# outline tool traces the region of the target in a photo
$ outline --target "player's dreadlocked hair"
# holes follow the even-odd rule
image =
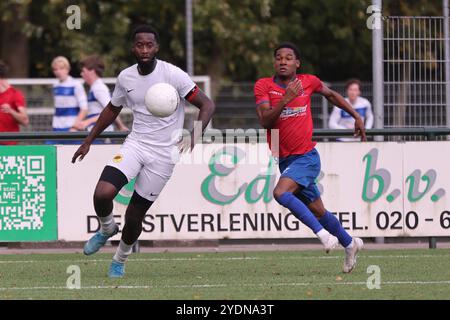
[[[277,52],[279,49],[286,48],[292,49],[294,52],[296,59],[300,60],[300,51],[296,45],[290,42],[283,42],[276,47],[274,51],[274,57],[276,57]]]
[[[132,34],[132,38],[134,41],[136,34],[141,33],[150,33],[154,34],[155,39],[159,45],[160,41],[159,35],[158,33],[152,26],[148,25],[138,25],[134,30]]]

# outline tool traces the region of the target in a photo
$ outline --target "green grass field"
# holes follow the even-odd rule
[[[106,275],[112,254],[100,254],[90,257],[85,257],[81,254],[48,254],[0,255],[0,300],[7,299],[186,299],[190,300],[205,299],[287,299],[291,300],[308,299],[450,299],[450,254],[448,250],[437,249],[433,250],[378,250],[364,251],[360,254],[357,267],[352,274],[346,275],[341,272],[343,251],[336,251],[327,256],[321,251],[302,251],[226,253],[148,253],[134,254],[127,263],[125,278],[110,280]],[[66,282],[69,275],[66,269],[71,265],[78,265],[81,271],[81,289],[66,289]],[[381,273],[381,288],[369,290],[366,284],[369,276],[366,269],[371,265],[379,266]]]

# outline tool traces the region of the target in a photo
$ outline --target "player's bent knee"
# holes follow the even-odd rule
[[[285,207],[288,206],[291,201],[294,197],[292,193],[291,192],[283,191],[275,192],[274,190],[274,197],[277,202]]]
[[[124,185],[125,186],[128,182],[128,179],[124,173],[118,169],[114,167],[110,166],[105,166],[105,167],[101,175],[99,180],[99,184],[103,181],[109,183],[114,186],[117,191],[120,191]]]
[[[96,187],[94,194],[94,201],[97,202],[106,202],[111,201],[114,199],[118,192],[118,190],[115,186],[110,183],[103,181],[99,181],[99,182]]]
[[[276,201],[279,202],[280,199],[283,194],[286,193],[286,190],[282,190],[281,188],[275,188],[273,192],[273,195]]]
[[[299,190],[300,190],[301,185],[300,187],[296,182],[289,178],[281,178],[279,182],[277,184],[273,191],[273,195],[275,199],[279,202],[280,197],[284,194],[286,193],[293,194]]]

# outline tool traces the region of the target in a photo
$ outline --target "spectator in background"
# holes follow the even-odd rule
[[[345,88],[347,97],[345,99],[355,110],[360,116],[364,122],[366,130],[372,128],[374,119],[372,111],[371,104],[367,99],[360,97],[361,93],[361,84],[360,80],[356,79],[351,79],[346,82]],[[329,127],[332,129],[354,129],[354,118],[349,114],[345,111],[335,106],[334,107],[329,119]],[[361,139],[353,138],[339,138],[338,141],[358,141]]]
[[[26,110],[26,106],[24,96],[19,90],[11,86],[6,79],[8,72],[8,67],[4,62],[0,61],[0,132],[19,132],[20,128],[19,125],[27,126],[29,123],[29,119]],[[14,145],[18,142],[10,141],[0,141],[0,145]]]
[[[110,91],[101,78],[105,69],[105,65],[100,57],[96,55],[91,55],[81,61],[81,75],[90,88],[88,95],[88,114],[85,120],[74,127],[78,130],[86,130],[90,131],[94,126],[97,121],[102,110],[107,106],[111,99]],[[115,125],[119,131],[129,131],[118,116],[115,121]],[[103,131],[113,131],[113,127],[111,125]]]
[[[69,75],[70,69],[69,61],[65,57],[59,56],[52,61],[51,66],[54,74],[58,81],[53,88],[55,111],[53,119],[53,131],[58,131],[62,132],[69,131],[76,131],[82,126],[81,124],[88,112],[88,106],[86,94],[82,84]]]

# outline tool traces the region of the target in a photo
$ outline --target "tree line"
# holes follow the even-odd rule
[[[356,76],[364,80],[370,80],[372,71],[371,32],[365,24],[369,15],[366,11],[372,1],[366,0],[193,0],[194,61],[195,74],[210,75],[214,81],[253,81],[259,77],[272,75],[272,51],[279,42],[289,41],[297,44],[301,51],[302,71],[319,75],[324,80],[337,81]],[[95,53],[102,56],[107,66],[106,76],[116,76],[119,71],[134,62],[130,51],[132,30],[137,24],[148,23],[156,27],[161,37],[161,47],[159,57],[185,69],[186,64],[185,39],[185,0],[128,1],[124,0],[101,1],[93,0],[75,1],[57,0],[1,0],[0,5],[0,58],[10,64],[13,77],[52,77],[50,63],[56,55],[64,55],[70,59],[75,73],[79,70],[77,64],[84,56]],[[442,15],[442,0],[384,0],[383,15]],[[73,4],[80,6],[81,29],[69,30],[66,24],[68,18],[67,7]]]

